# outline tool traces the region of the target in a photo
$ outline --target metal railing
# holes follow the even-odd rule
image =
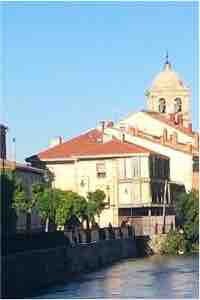
[[[106,240],[129,239],[135,239],[135,232],[134,227],[130,226],[126,226],[122,227],[109,227],[105,228],[93,229],[88,230],[84,229],[64,230],[64,233],[66,237],[70,240],[71,244],[79,244],[92,243],[101,241]]]

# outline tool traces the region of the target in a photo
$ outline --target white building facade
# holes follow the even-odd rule
[[[59,143],[36,155],[27,159],[32,165],[45,164],[55,175],[55,187],[65,190],[72,190],[84,196],[89,192],[98,189],[104,190],[106,197],[106,207],[98,220],[101,226],[107,226],[110,221],[116,227],[123,221],[127,220],[136,225],[142,225],[144,230],[145,226],[154,231],[166,221],[168,228],[174,227],[175,219],[173,207],[174,197],[174,189],[190,191],[192,187],[193,177],[193,158],[199,147],[199,137],[197,133],[193,132],[190,117],[190,91],[173,69],[167,58],[162,72],[157,75],[146,95],[147,99],[147,110],[131,114],[118,122],[102,122],[100,126],[68,141]]]

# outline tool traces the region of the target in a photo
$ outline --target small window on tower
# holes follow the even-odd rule
[[[176,113],[183,111],[182,110],[182,103],[181,98],[177,98],[173,101],[175,102],[174,107],[175,114]]]
[[[159,105],[158,109],[159,107],[159,112],[161,113],[165,113],[166,111],[166,102],[164,98],[160,98],[162,99],[159,99]]]

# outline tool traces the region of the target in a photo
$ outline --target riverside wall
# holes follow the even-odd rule
[[[81,244],[66,246],[62,246],[54,248],[48,249],[30,251],[20,252],[2,258],[2,270],[4,270],[2,278],[3,298],[19,298],[28,297],[37,293],[39,289],[54,285],[54,284],[71,280],[73,276],[86,272],[95,270],[118,261],[125,258],[132,258],[137,256],[136,245],[136,239],[127,238],[125,239],[119,239],[107,240],[86,244]]]

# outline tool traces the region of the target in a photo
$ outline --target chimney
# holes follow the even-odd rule
[[[105,121],[101,120],[103,121],[100,121],[101,126],[101,130],[104,135],[105,125]]]
[[[60,136],[58,137],[56,137],[51,140],[50,141],[49,146],[52,147],[62,144],[62,137]]]
[[[178,123],[179,127],[183,127],[183,116],[181,113],[178,117]]]
[[[175,114],[174,119],[174,124],[178,125],[179,123],[179,118],[178,114]]]
[[[0,124],[0,159],[5,159],[5,161],[7,157],[6,152],[6,133],[8,128],[2,124]]]
[[[197,148],[198,150],[199,146],[199,133],[197,132],[195,132],[194,139],[194,144],[195,148]]]
[[[166,127],[163,131],[163,141],[164,143],[167,142],[168,138],[167,134],[167,130]]]
[[[170,121],[174,123],[174,119],[175,117],[173,112],[171,115],[170,113]]]
[[[130,126],[128,128],[128,133],[132,135],[135,135],[135,128]]]
[[[188,144],[187,147],[188,150],[191,154],[193,149],[192,147],[192,144]]]
[[[188,132],[191,133],[192,133],[192,123],[189,123],[188,126]]]
[[[112,128],[114,126],[114,122],[112,121],[108,121],[107,126],[108,128]]]
[[[173,145],[177,145],[178,139],[177,133],[175,131],[172,136],[172,140],[171,141]]]
[[[134,135],[137,136],[138,136],[139,132],[138,128],[136,126],[134,129]]]

